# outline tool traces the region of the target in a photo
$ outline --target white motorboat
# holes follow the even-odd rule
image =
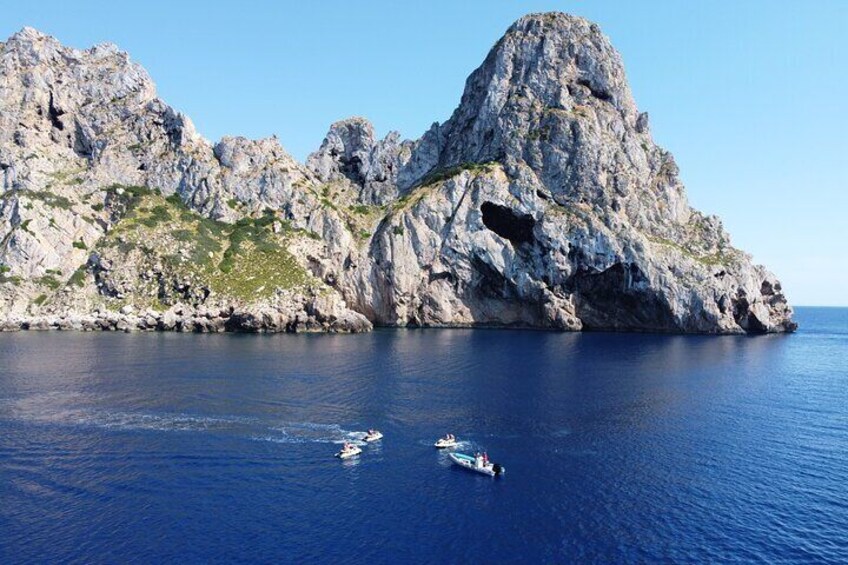
[[[377,430],[369,430],[367,434],[364,436],[363,440],[366,442],[373,442],[379,440],[383,438],[383,434]]]
[[[456,447],[458,444],[457,440],[453,437],[448,438],[447,437],[441,438],[434,443],[435,447],[440,449]]]
[[[341,459],[346,459],[358,455],[362,453],[362,449],[354,444],[345,444],[341,450],[334,456]]]
[[[505,468],[498,463],[484,462],[482,457],[475,457],[470,455],[458,453],[450,453],[449,456],[454,463],[466,469],[490,476],[497,476],[505,473]]]

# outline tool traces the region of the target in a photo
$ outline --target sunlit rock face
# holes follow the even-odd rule
[[[419,141],[404,141],[396,132],[378,140],[369,121],[358,117],[333,124],[320,148],[301,166],[274,139],[225,138],[213,145],[197,134],[189,119],[159,100],[148,74],[111,44],[82,51],[66,47],[28,27],[0,46],[0,295],[6,328],[157,329],[192,331],[364,331],[373,324],[408,326],[511,326],[564,329],[729,333],[792,332],[792,311],[775,276],[733,247],[719,220],[689,208],[673,157],[652,142],[647,114],[639,112],[628,87],[621,59],[597,26],[581,18],[556,13],[528,15],[511,26],[468,80],[460,104],[447,123],[434,125]]]

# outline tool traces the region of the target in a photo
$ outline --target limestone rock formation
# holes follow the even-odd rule
[[[370,123],[358,117],[333,124],[320,148],[301,166],[274,139],[225,138],[213,145],[197,134],[189,119],[158,99],[148,74],[114,46],[100,45],[84,51],[64,47],[55,40],[27,27],[0,46],[0,301],[0,328],[143,329],[195,331],[365,331],[373,324],[409,326],[508,326],[564,329],[723,333],[756,333],[793,331],[792,311],[775,276],[732,245],[719,220],[689,208],[673,157],[652,142],[647,114],[639,112],[628,87],[621,59],[597,26],[581,18],[556,13],[525,16],[513,25],[469,78],[459,106],[447,122],[435,125],[417,141],[402,141],[396,132],[378,140]]]
[[[358,202],[365,205],[386,205],[398,197],[398,173],[410,156],[412,143],[408,141],[401,142],[398,132],[391,132],[383,141],[377,141],[371,123],[362,118],[353,118],[333,124],[319,150],[308,158],[307,165],[316,175],[321,182],[348,181],[356,188]]]

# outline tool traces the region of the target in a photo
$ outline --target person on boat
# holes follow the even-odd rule
[[[488,464],[488,457],[487,452],[484,452],[482,457],[484,466]]]

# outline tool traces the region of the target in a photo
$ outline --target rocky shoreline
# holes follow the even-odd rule
[[[0,332],[57,330],[62,331],[105,331],[134,332],[167,331],[191,333],[216,333],[229,332],[252,333],[303,333],[312,332],[335,333],[358,333],[370,331],[373,327],[364,316],[345,313],[339,316],[322,312],[311,307],[292,314],[273,309],[251,310],[240,310],[233,308],[211,309],[204,307],[194,308],[187,305],[178,304],[163,312],[150,309],[139,312],[128,306],[119,311],[99,310],[88,314],[68,313],[40,316],[12,317],[0,321]]]

